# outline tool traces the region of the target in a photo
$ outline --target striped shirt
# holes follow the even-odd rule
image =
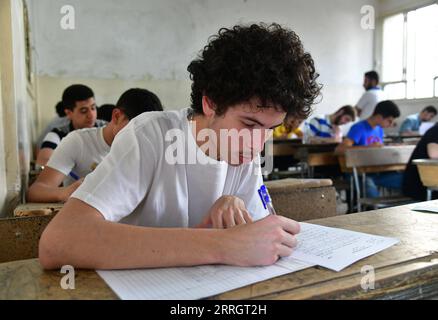
[[[326,117],[315,117],[311,119],[307,124],[306,122],[306,132],[308,137],[310,137],[331,138],[335,136],[334,128],[330,122],[329,116],[324,116]]]
[[[70,122],[62,126],[52,129],[44,138],[42,143],[41,144],[41,149],[45,148],[56,149],[56,148],[63,138],[68,135],[68,133],[75,130],[71,122],[70,120]],[[106,125],[108,123],[105,121],[97,119],[95,123],[94,127],[102,127]]]

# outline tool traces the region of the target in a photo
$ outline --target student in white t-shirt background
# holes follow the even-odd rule
[[[259,153],[275,127],[281,125],[287,115],[302,119],[309,115],[313,103],[320,91],[313,60],[304,50],[299,37],[292,31],[277,25],[253,25],[221,29],[188,68],[192,82],[191,109],[143,114],[131,121],[116,137],[109,153],[102,162],[85,180],[50,223],[42,235],[39,247],[39,261],[46,270],[68,264],[77,268],[118,269],[223,264],[246,266],[273,264],[281,257],[290,255],[297,242],[295,236],[299,231],[299,223],[281,216],[269,215],[261,202],[257,191],[263,183],[260,164],[256,162]],[[255,137],[248,146],[238,136],[220,134],[231,130],[238,133],[250,132]],[[231,148],[224,148],[225,142],[231,142]],[[175,149],[183,153],[175,155]]]
[[[82,182],[84,177],[95,169],[97,166],[110,151],[110,147],[117,133],[125,127],[129,121],[144,112],[159,111],[163,110],[160,100],[155,94],[145,89],[136,88],[129,90],[122,94],[117,103],[117,107],[113,108],[111,120],[106,127],[81,129],[73,131],[66,136],[55,150],[48,163],[35,181],[29,189],[27,195],[27,200],[31,202],[45,202],[45,203],[66,201]],[[64,181],[64,186],[60,188],[60,184]]]
[[[372,115],[377,104],[382,101],[386,99],[383,91],[379,85],[379,74],[375,71],[370,71],[365,73],[363,86],[366,91],[362,96],[358,102],[356,106],[357,113],[361,120],[368,119]]]

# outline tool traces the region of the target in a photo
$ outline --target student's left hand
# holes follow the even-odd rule
[[[200,228],[205,228],[210,227],[214,228],[223,229],[234,227],[234,226],[249,223],[253,221],[250,215],[245,206],[244,202],[240,198],[233,196],[222,196],[215,202],[209,211],[207,215],[200,224],[195,227]]]

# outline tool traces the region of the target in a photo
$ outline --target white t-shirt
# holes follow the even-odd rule
[[[98,128],[91,128],[76,130],[68,134],[60,143],[51,156],[47,166],[59,171],[68,177],[64,180],[64,185],[68,185],[76,181],[68,175],[72,172],[80,178],[84,177],[94,170],[97,166],[110,151],[110,147],[105,141],[103,137],[103,127]]]
[[[361,120],[364,120],[368,118],[372,115],[377,104],[385,99],[384,93],[382,89],[378,87],[374,88],[372,88],[368,90],[364,93],[360,99],[357,104],[357,107],[362,110],[360,117]]]
[[[115,138],[110,152],[94,172],[90,174],[72,196],[85,202],[98,210],[106,220],[142,226],[157,227],[193,227],[200,223],[216,200],[224,195],[233,195],[242,199],[254,220],[264,218],[268,213],[263,206],[257,191],[263,183],[261,175],[260,165],[253,162],[236,167],[230,166],[226,162],[213,160],[204,154],[196,144],[187,119],[188,109],[179,111],[149,112],[141,115],[132,120]],[[167,161],[177,141],[182,142],[183,150],[183,158],[198,156],[198,161],[190,161],[191,164],[175,163]],[[166,134],[174,132],[179,129],[181,139],[166,139]]]

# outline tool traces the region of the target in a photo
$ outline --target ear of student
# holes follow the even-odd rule
[[[122,111],[118,108],[114,108],[112,111],[112,116],[111,121],[112,121],[117,124],[121,119],[123,115]]]
[[[203,112],[206,117],[213,117],[215,114],[216,110],[214,102],[211,99],[204,95],[202,98],[202,104]]]

